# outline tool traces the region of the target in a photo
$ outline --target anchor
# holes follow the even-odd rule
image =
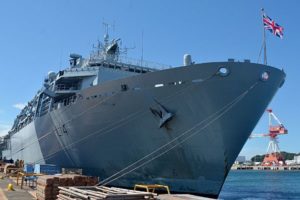
[[[156,116],[160,118],[159,124],[159,128],[161,128],[166,125],[166,123],[172,119],[174,115],[174,114],[170,112],[160,103],[156,100],[154,98],[154,100],[157,105],[158,109],[155,109],[150,107],[150,110],[154,116]]]

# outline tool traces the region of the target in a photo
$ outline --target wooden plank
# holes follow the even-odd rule
[[[129,189],[118,188],[121,190],[126,191],[127,194],[141,194],[148,195],[157,196],[157,194],[155,193],[142,191],[128,190]],[[114,188],[116,187],[111,187]]]
[[[95,187],[98,189],[106,193],[115,193],[116,194],[120,192],[112,191],[108,188],[104,187]]]
[[[68,193],[70,192],[62,191],[62,190],[58,193],[63,195],[66,196],[70,197],[73,198],[76,196],[73,194]]]
[[[150,196],[154,196],[151,194],[146,195],[144,194],[108,194],[107,197],[116,197],[131,196],[133,197],[138,196],[136,197],[140,196],[138,197]]]
[[[73,191],[75,192],[70,195],[73,197],[73,198],[77,198],[81,195],[80,194],[84,195],[84,194],[88,196],[89,199],[104,199],[104,198],[97,196],[91,193],[91,194],[84,193],[78,192]],[[69,195],[71,194],[64,191],[60,191],[60,194],[62,194],[62,193],[66,195]]]
[[[89,199],[89,196],[85,195],[82,194],[71,190],[67,189],[63,187],[58,187],[59,189],[70,193],[76,195],[85,199]]]
[[[77,186],[73,187],[59,187],[60,190],[61,188],[60,194],[64,194],[64,196],[70,194],[70,198],[83,197],[86,199],[94,199],[119,200],[121,199],[126,200],[135,200],[149,198],[154,198],[155,194],[148,192],[130,190],[121,188],[111,187],[111,188],[104,186],[100,186],[88,187],[83,186],[75,187]]]
[[[88,195],[92,195],[98,197],[104,198],[107,196],[104,194],[97,193],[95,192],[90,190],[86,190],[80,189],[73,187],[69,187],[69,189],[83,194]]]
[[[89,191],[94,192],[101,195],[106,196],[107,194],[108,193],[99,192],[101,191],[91,190],[86,190]]]
[[[64,194],[59,194],[58,196],[57,194],[58,200],[73,200],[75,199],[67,196],[62,195]]]

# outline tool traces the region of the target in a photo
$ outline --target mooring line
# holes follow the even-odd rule
[[[239,102],[245,97],[247,93],[255,87],[258,83],[259,82],[255,82],[249,89],[244,92],[235,99],[217,111],[207,118],[201,121],[191,128],[180,135],[176,137],[169,142],[147,155],[135,162],[124,168],[118,172],[100,182],[98,185],[106,185],[130,173],[152,161],[159,157],[160,157],[184,142],[188,139],[195,135],[199,133],[208,126],[214,122],[221,117],[230,110]],[[201,128],[195,132],[185,138],[170,148],[155,156],[149,160],[148,160],[136,167],[127,172],[125,172],[128,169],[132,167],[147,158],[163,149],[165,147],[171,144],[178,139],[183,136],[190,132],[201,124],[209,118],[211,118],[219,112],[222,112],[214,118]],[[114,178],[112,178],[116,176],[118,177]],[[124,173],[122,174],[123,171]]]
[[[41,161],[46,160],[50,158],[57,153],[66,149],[78,143],[83,141],[89,137],[94,135],[107,128],[107,127],[100,129],[74,142],[65,146],[62,148],[36,161],[34,162],[37,163]],[[110,131],[120,127],[121,124],[122,126],[125,122],[130,120],[130,119],[144,114],[148,112],[143,108],[143,109],[140,110],[127,116],[125,119],[127,120],[125,121],[124,122],[124,118],[115,123],[110,125],[111,126],[113,126],[114,127],[107,130],[103,133],[100,134],[103,135],[104,135]],[[193,86],[193,84],[189,84],[189,85],[174,93],[162,99],[164,100],[168,99],[171,97],[173,97],[178,94],[184,92],[189,88]],[[210,79],[214,76],[215,76],[216,73],[213,74],[203,79],[202,83],[209,80]],[[24,150],[24,149],[25,148],[21,149]]]

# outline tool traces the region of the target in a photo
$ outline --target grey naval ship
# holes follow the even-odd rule
[[[84,174],[100,176],[101,184],[129,188],[138,183],[151,184],[168,184],[172,192],[195,194],[217,198],[229,171],[238,154],[277,90],[283,85],[285,78],[283,70],[257,63],[251,63],[250,60],[238,61],[231,59],[225,62],[195,63],[191,61],[191,56],[186,54],[183,66],[162,68],[141,60],[135,62],[124,57],[119,38],[111,40],[106,33],[103,42],[99,42],[87,59],[77,54],[70,54],[70,66],[58,72],[49,72],[41,88],[16,118],[10,131],[4,139],[6,148],[2,153],[6,158],[21,159],[28,163],[38,163],[55,164],[61,167],[83,169]]]

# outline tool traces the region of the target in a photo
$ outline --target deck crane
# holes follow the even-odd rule
[[[266,112],[268,112],[269,118],[269,133],[265,134],[251,134],[250,137],[251,138],[265,137],[269,137],[270,140],[268,145],[267,154],[266,154],[262,163],[263,166],[267,166],[276,165],[276,166],[281,165],[285,165],[285,162],[282,155],[281,155],[278,143],[278,139],[277,136],[279,135],[283,135],[288,133],[288,131],[273,112],[272,109],[267,109]],[[277,125],[273,125],[273,121],[277,121]]]

